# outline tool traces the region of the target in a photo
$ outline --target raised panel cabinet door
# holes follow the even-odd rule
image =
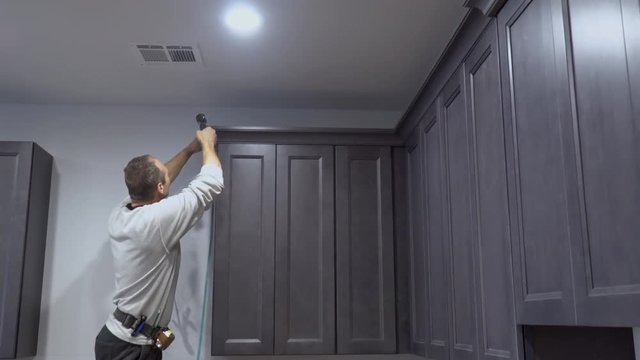
[[[425,240],[424,232],[423,201],[422,160],[422,150],[420,142],[420,132],[418,128],[406,144],[405,152],[407,167],[406,187],[408,198],[408,224],[410,276],[410,349],[413,354],[425,356],[425,349],[426,305],[426,290],[427,284]]]
[[[471,179],[472,179],[469,147],[471,138],[469,133],[463,73],[462,66],[445,87],[443,94],[442,121],[445,133],[445,165],[447,204],[446,209],[448,229],[449,255],[450,303],[451,309],[450,313],[451,325],[449,330],[450,336],[451,358],[458,360],[469,360],[477,358],[477,343],[474,258],[476,238],[474,229]]]
[[[511,253],[504,132],[502,108],[497,28],[495,20],[484,32],[465,62],[469,119],[472,130],[472,167],[475,174],[473,185],[475,190],[474,213],[476,240],[476,266],[475,270],[476,292],[476,303],[480,359],[519,359],[518,343],[519,333],[515,320],[515,308],[513,290],[513,277],[511,265]]]
[[[336,151],[336,251],[337,351],[342,354],[359,353],[392,353],[396,352],[395,313],[395,301],[392,196],[391,152],[389,147],[365,146],[337,146]]]
[[[426,259],[426,319],[425,336],[427,358],[435,360],[449,360],[449,311],[448,254],[446,235],[444,210],[445,196],[443,154],[443,131],[441,122],[439,118],[438,107],[434,105],[427,112],[427,116],[423,121],[420,128],[420,135],[422,139],[423,180],[424,202],[423,211]]]
[[[334,246],[335,242],[334,227],[334,146],[307,146],[277,145],[276,231],[275,354],[335,354],[335,285]]]
[[[508,2],[498,17],[501,49],[506,145],[512,245],[517,321],[522,324],[575,325],[575,315],[570,244],[571,237],[578,236],[579,223],[576,219],[577,198],[571,188],[575,187],[575,166],[574,162],[568,74],[561,0],[529,0],[522,2]]]
[[[30,180],[33,149],[33,143],[11,142],[0,142],[0,149],[0,358],[16,358],[18,354],[18,335],[20,314],[22,279],[23,274],[27,224]],[[37,332],[31,335],[37,336]]]
[[[636,0],[569,0],[564,19],[570,24],[575,92],[575,140],[577,144],[583,236],[576,239],[574,250],[575,255],[576,299],[579,325],[628,327],[640,326],[640,200],[640,2]]]
[[[219,155],[223,166],[225,181],[225,187],[215,206],[214,273],[212,355],[243,355],[274,354],[274,286],[275,188],[276,172],[275,145],[243,144],[220,144]]]

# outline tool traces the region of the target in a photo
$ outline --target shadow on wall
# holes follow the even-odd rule
[[[60,197],[60,173],[54,159],[51,191],[46,254],[44,272],[42,301],[40,317],[38,355],[35,359],[56,359],[75,354],[89,354],[93,358],[94,339],[109,313],[114,281],[113,261],[109,242],[104,231],[96,231],[96,237],[81,241],[99,242],[94,258],[87,263],[84,258],[73,258],[67,249],[59,248],[63,242],[55,236],[60,233],[57,228],[59,225],[58,210],[66,208]],[[53,294],[54,282],[63,281],[53,270],[61,267],[53,261],[62,261],[80,264],[87,264],[82,268],[74,268],[73,273],[76,277],[63,291]],[[101,324],[89,333],[87,324]],[[61,256],[64,252],[68,256]]]
[[[203,285],[198,283],[201,276],[197,267],[192,267],[187,269],[187,285],[181,288],[182,292],[176,294],[172,319],[169,327],[173,329],[177,336],[183,343],[186,353],[192,356],[196,356],[200,319],[200,309],[196,306],[198,298],[201,296],[197,289]],[[182,261],[192,264],[197,263],[198,259],[195,252],[191,252],[187,254],[182,253]],[[182,297],[186,297],[196,301],[183,302]],[[186,294],[184,290],[189,291]],[[201,220],[198,224],[202,224]]]
[[[55,242],[53,240],[58,222],[58,216],[57,211],[59,200],[59,188],[60,176],[56,159],[54,156],[52,167],[52,174],[50,194],[50,199],[47,230],[47,240],[46,245],[42,295],[41,298],[41,305],[38,341],[38,353],[42,354],[47,347],[48,339],[48,335],[45,330],[49,328],[50,305],[52,282],[52,259],[55,252]]]

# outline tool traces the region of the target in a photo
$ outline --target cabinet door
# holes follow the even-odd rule
[[[444,180],[442,140],[443,134],[441,121],[439,120],[436,106],[431,106],[421,126],[421,130],[423,157],[423,182],[425,202],[423,209],[426,249],[426,282],[427,286],[425,339],[427,347],[426,351],[428,359],[441,360],[449,360],[449,321],[448,317],[449,309],[448,264],[448,250],[445,238],[444,197]]]
[[[508,2],[499,17],[501,43],[505,124],[508,174],[512,236],[517,317],[518,323],[529,324],[567,325],[575,324],[574,302],[570,260],[570,237],[576,236],[575,207],[575,195],[567,190],[576,181],[572,171],[573,146],[567,64],[562,17],[561,0],[527,0],[520,7],[517,1]]]
[[[277,216],[276,231],[275,354],[334,354],[335,350],[334,217],[334,155],[333,146],[299,146],[277,145]]]
[[[636,0],[569,0],[568,10],[572,41],[576,112],[575,121],[575,141],[578,145],[578,161],[581,178],[579,192],[582,205],[583,236],[576,239],[574,250],[575,255],[576,297],[579,325],[624,326],[640,326],[640,243],[638,239],[640,231],[640,3]]]
[[[518,331],[515,320],[509,220],[504,132],[502,109],[500,75],[497,33],[497,24],[495,20],[485,31],[465,62],[469,119],[472,129],[472,167],[474,176],[474,231],[476,235],[475,273],[476,287],[476,302],[480,359],[518,359]]]
[[[410,349],[413,354],[425,356],[426,299],[426,290],[427,284],[426,259],[423,210],[422,153],[420,141],[420,130],[418,129],[406,144],[406,154],[407,172],[406,185],[407,193],[409,229],[408,234],[409,239],[410,291]]]
[[[465,93],[462,72],[458,71],[445,87],[443,94],[443,113],[442,122],[445,126],[446,158],[445,167],[446,167],[448,203],[446,208],[448,216],[448,231],[449,251],[448,258],[450,262],[449,275],[451,287],[450,312],[451,320],[450,335],[451,357],[457,360],[470,360],[477,357],[477,342],[475,308],[474,252],[475,236],[472,216],[471,167],[469,155],[469,146],[470,140],[467,117]]]
[[[234,144],[220,144],[219,153],[223,167],[225,180],[225,189],[217,200],[215,215],[215,226],[213,314],[212,355],[253,354],[273,354],[274,296],[275,174],[275,145]]]
[[[337,339],[338,353],[394,353],[396,348],[395,339],[395,307],[393,234],[391,166],[390,147],[340,146],[336,148],[336,221]]]
[[[0,270],[0,323],[0,358],[15,358],[18,354],[17,344],[20,340],[18,335],[24,260],[25,248],[25,237],[27,226],[31,164],[33,147],[32,143],[2,142],[0,146]],[[37,328],[35,333],[28,336],[37,336]]]

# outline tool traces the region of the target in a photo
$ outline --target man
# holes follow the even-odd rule
[[[137,157],[131,160],[124,170],[126,183],[130,196],[115,209],[110,216],[108,229],[114,261],[116,292],[113,300],[116,308],[96,338],[95,353],[97,360],[162,359],[162,351],[155,346],[155,340],[163,328],[167,327],[171,318],[180,263],[180,240],[187,231],[193,227],[223,188],[223,176],[220,162],[214,147],[217,140],[215,130],[208,128],[197,132],[196,139],[166,164],[148,155]],[[170,186],[192,154],[202,151],[203,165],[199,174],[181,193],[168,197]]]

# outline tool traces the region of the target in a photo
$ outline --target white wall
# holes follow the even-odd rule
[[[113,306],[111,301],[114,285],[112,260],[106,229],[108,212],[126,195],[122,170],[129,159],[137,155],[148,153],[166,161],[192,139],[195,133],[194,114],[203,109],[175,108],[7,105],[0,104],[0,141],[35,141],[54,157],[54,162],[40,325],[38,359],[47,360],[92,360],[94,338]],[[197,344],[208,246],[211,235],[211,214],[207,213],[203,219],[182,241],[182,264],[176,298],[176,307],[171,326],[178,332],[178,338],[170,350],[165,353],[165,359],[195,359]],[[173,187],[176,192],[198,172],[200,158],[196,157],[189,162]],[[385,359],[408,359],[412,356],[369,356],[340,358]],[[203,354],[210,354],[209,342],[210,334],[206,331]],[[328,358],[324,357],[301,357],[306,360]],[[244,125],[263,126],[255,118],[255,123]],[[210,320],[204,329],[211,329]],[[209,115],[210,122],[214,122],[214,116]]]

